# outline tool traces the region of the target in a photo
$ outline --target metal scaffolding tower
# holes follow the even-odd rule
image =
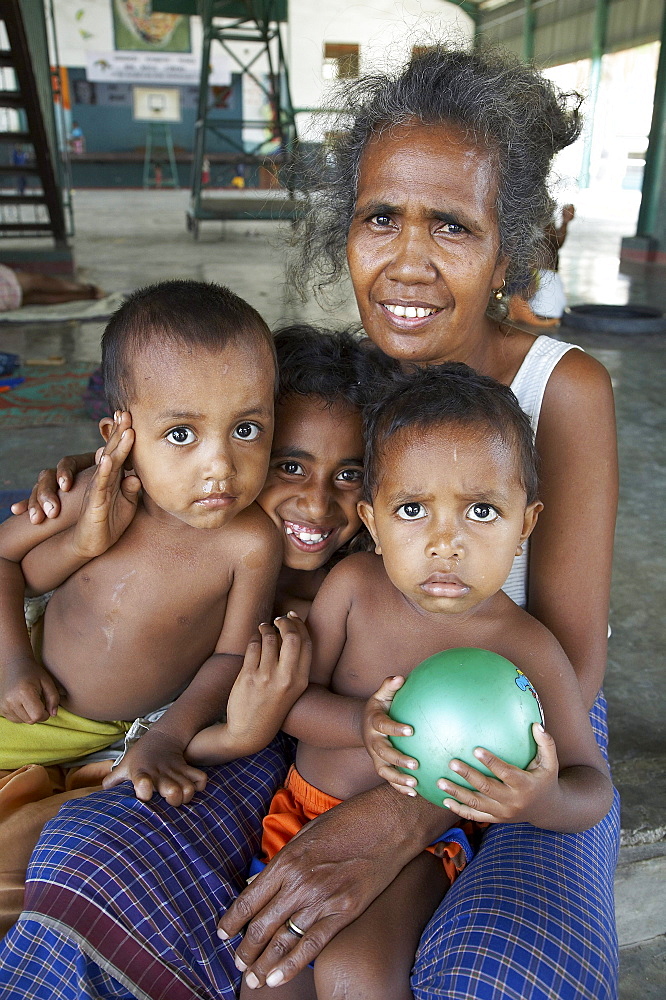
[[[154,0],[153,9],[200,16],[203,30],[203,42],[198,111],[194,143],[190,206],[187,215],[188,228],[197,236],[201,219],[238,219],[293,218],[299,209],[287,182],[281,185],[296,155],[297,145],[295,115],[290,93],[288,68],[282,34],[283,27],[287,20],[287,0]],[[268,120],[249,117],[244,108],[239,117],[229,117],[211,97],[210,73],[217,46],[224,51],[234,73],[252,81],[256,92],[266,103],[270,111]],[[203,179],[216,152],[211,150],[211,139],[216,147],[217,155],[231,162],[262,166],[268,169],[275,179],[277,190],[238,190],[226,197],[207,195]]]

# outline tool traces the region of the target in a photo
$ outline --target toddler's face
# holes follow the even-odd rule
[[[379,486],[372,505],[361,502],[359,509],[376,542],[390,580],[412,604],[432,613],[459,613],[473,609],[501,589],[523,542],[530,534],[542,505],[537,502],[527,505],[512,450],[482,427],[443,426],[424,430],[415,428],[397,432],[387,443],[381,463]]]
[[[363,458],[360,410],[340,401],[328,407],[321,398],[292,395],[279,403],[276,409],[275,431],[268,476],[258,502],[282,532],[284,550],[283,563],[290,568],[311,571],[323,566],[339,548],[354,536],[361,526],[356,504],[361,494]]]
[[[174,518],[196,528],[220,528],[254,500],[265,482],[273,430],[274,362],[268,345],[257,339],[243,345],[230,345],[218,352],[166,342],[156,344],[133,359],[133,399],[130,406],[135,442],[131,455],[132,466],[143,484],[145,510],[157,517]],[[102,433],[108,438],[109,420],[100,422]]]

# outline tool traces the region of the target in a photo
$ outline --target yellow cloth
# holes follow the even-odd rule
[[[15,770],[27,764],[53,765],[79,759],[109,746],[125,734],[130,728],[132,722],[116,721],[111,722],[91,720],[76,715],[59,706],[57,714],[46,721],[30,725],[10,722],[0,715],[0,770]]]

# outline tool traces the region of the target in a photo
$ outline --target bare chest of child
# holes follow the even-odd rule
[[[176,530],[139,511],[131,525],[114,546],[76,572],[54,592],[45,612],[43,662],[65,691],[61,703],[72,712],[92,719],[131,720],[175,699],[214,650],[223,625],[227,598],[233,576],[233,558],[226,550],[227,528],[215,530]]]
[[[378,689],[387,676],[398,675],[406,676],[424,659],[444,649],[467,646],[491,649],[510,658],[514,651],[506,637],[511,635],[511,621],[514,614],[521,618],[526,616],[501,592],[470,614],[428,614],[415,607],[391,584],[378,557],[368,556],[365,560],[365,586],[353,590],[346,619],[344,645],[330,681],[330,688],[336,694],[365,700]],[[297,769],[307,781],[331,795],[343,800],[379,784],[380,780],[361,741],[359,732],[358,745],[349,747],[321,747],[299,742],[296,760]]]

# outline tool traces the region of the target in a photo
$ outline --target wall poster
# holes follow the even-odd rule
[[[191,46],[189,17],[181,15],[162,13],[152,13],[152,0],[112,0],[115,49],[120,50],[174,52],[191,52]]]

